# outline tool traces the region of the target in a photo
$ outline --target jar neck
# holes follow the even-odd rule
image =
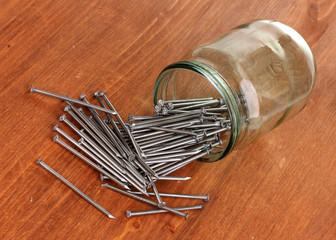
[[[240,106],[237,95],[233,89],[230,86],[223,76],[210,66],[206,64],[195,61],[180,61],[172,64],[166,67],[160,74],[155,84],[154,89],[154,104],[157,104],[160,86],[165,88],[166,81],[171,77],[172,72],[179,69],[188,70],[192,72],[200,75],[212,84],[216,89],[221,96],[226,102],[229,114],[231,125],[230,138],[227,145],[226,149],[222,153],[222,154],[217,160],[221,159],[227,155],[233,150],[236,145],[238,141],[242,126],[242,121],[241,112],[239,108]]]

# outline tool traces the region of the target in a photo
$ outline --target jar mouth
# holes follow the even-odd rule
[[[160,86],[163,80],[169,78],[173,70],[182,69],[189,70],[202,76],[213,85],[224,100],[227,105],[231,124],[230,137],[227,145],[225,150],[221,151],[220,155],[215,159],[211,159],[211,160],[203,158],[199,161],[212,162],[217,161],[223,158],[231,152],[234,148],[238,140],[239,135],[241,127],[241,124],[239,111],[238,104],[233,92],[234,92],[223,76],[211,67],[199,62],[191,61],[180,61],[169,65],[162,71],[158,77],[154,87],[154,104],[157,104]]]

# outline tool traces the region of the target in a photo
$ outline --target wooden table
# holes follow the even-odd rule
[[[166,1],[50,1],[14,0],[0,2],[0,68],[1,90],[0,144],[1,148],[0,215],[0,239],[243,239],[336,239],[336,86],[335,82],[336,56],[336,9],[334,0],[318,1],[206,1],[202,0]],[[210,194],[210,200],[202,211],[190,211],[189,220],[170,214],[166,214],[126,218],[125,211],[150,209],[151,207],[101,187],[97,172],[90,168],[52,141],[52,128],[63,111],[64,103],[41,95],[29,94],[30,85],[76,98],[83,93],[90,95],[97,90],[105,90],[122,116],[126,118],[129,113],[142,114],[151,112],[153,84],[160,71],[169,64],[182,58],[193,46],[197,46],[233,27],[249,20],[258,18],[278,20],[293,27],[304,37],[311,47],[315,56],[318,75],[315,86],[306,108],[298,115],[246,148],[234,152],[221,161],[209,164],[196,162],[176,173],[181,176],[192,176],[191,180],[184,182],[161,182],[158,188],[164,191],[199,194]],[[110,220],[41,168],[34,165],[39,157],[116,216],[117,220]],[[166,199],[171,206],[202,204],[200,200]]]

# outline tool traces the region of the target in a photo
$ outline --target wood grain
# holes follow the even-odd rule
[[[336,4],[334,0],[316,1],[301,0],[293,1],[282,0],[272,1],[261,0],[241,1],[179,0],[173,1],[64,1],[14,0],[0,2],[0,77],[1,81],[0,154],[1,165],[0,178],[0,239],[225,239],[336,239],[336,87],[335,83],[336,55]],[[251,145],[233,153],[221,161],[209,164],[196,162],[178,171],[176,175],[193,177],[187,182],[161,182],[158,187],[161,191],[201,194],[210,193],[210,201],[202,211],[193,211],[187,221],[180,217],[170,214],[137,217],[129,219],[125,218],[125,210],[143,210],[151,207],[100,187],[98,173],[52,142],[52,127],[63,112],[64,103],[39,95],[28,94],[30,85],[76,98],[83,93],[90,94],[97,90],[105,90],[123,117],[131,113],[140,114],[151,113],[153,84],[160,71],[169,64],[182,58],[193,46],[197,46],[241,23],[257,18],[278,20],[293,27],[307,40],[315,56],[318,75],[313,92],[306,108],[298,115]],[[110,220],[84,201],[52,176],[36,166],[35,162],[39,157],[117,217],[116,221]],[[195,200],[171,199],[171,206],[193,205],[201,203]]]

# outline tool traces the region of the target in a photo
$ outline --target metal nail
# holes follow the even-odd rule
[[[219,100],[211,100],[207,101],[196,101],[190,102],[174,103],[168,103],[168,110],[169,108],[170,110],[184,107],[189,106],[197,105],[202,104],[199,106],[204,107],[202,106],[207,106],[217,104],[219,104]],[[172,105],[169,106],[169,104],[170,104]]]
[[[84,199],[91,204],[100,211],[104,214],[110,218],[115,219],[115,217],[110,213],[94,201],[76,187],[66,179],[50,167],[42,161],[41,157],[36,163],[36,164],[40,166],[46,170],[57,178],[61,181],[67,186]]]
[[[106,115],[108,118],[109,123],[111,123],[114,131],[115,131],[118,136],[123,144],[126,146],[129,151],[130,151],[130,149],[128,145],[119,128],[114,120],[111,115],[111,114],[106,113]],[[95,96],[98,102],[103,108],[107,109],[103,101],[102,100],[98,91],[96,91],[93,95]],[[126,153],[128,153],[127,151]]]
[[[162,127],[150,127],[151,129],[161,131],[167,132],[176,133],[184,135],[191,135],[196,136],[198,135],[190,131],[181,130],[168,128]]]
[[[117,188],[112,186],[108,184],[102,184],[102,186],[108,188],[125,195],[138,200],[146,203],[153,206],[161,208],[168,211],[184,217],[186,220],[188,217],[189,213],[184,213],[169,207],[165,206],[158,206],[158,204],[153,201],[146,199],[130,193]]]
[[[89,104],[86,103],[76,99],[66,97],[62,95],[60,95],[42,90],[35,88],[32,86],[31,85],[30,92],[33,93],[38,93],[42,94],[56,98],[63,99],[61,100],[67,101],[81,105],[88,107],[93,108],[100,111],[106,112],[112,114],[117,114],[115,113],[117,112],[106,109],[103,108],[95,105]]]
[[[68,113],[74,119],[75,119],[78,124],[85,129],[85,130],[97,143],[100,146],[107,152],[112,156],[117,156],[115,152],[111,150],[109,146],[102,140],[97,136],[95,132],[90,129],[79,117],[77,117],[78,114],[81,114],[78,110],[77,114],[77,115],[75,113],[70,110],[71,107],[69,106],[68,106],[64,108],[64,111]],[[76,110],[78,109],[73,106],[72,107]]]
[[[68,104],[71,108],[81,119],[81,120],[85,122],[85,123],[89,128],[91,130],[90,133],[92,133],[92,138],[94,134],[97,137],[103,142],[105,143],[103,145],[108,147],[116,156],[121,157],[121,156],[111,143],[109,139],[106,137],[104,133],[100,131],[97,127],[95,127],[85,114],[80,110],[82,109],[78,109],[68,102]],[[86,131],[88,129],[83,126],[83,127]]]
[[[146,154],[147,158],[152,157],[163,155],[165,155],[177,153],[182,153],[186,151],[183,149],[174,149],[172,150],[163,151],[152,153],[148,153]]]
[[[126,174],[126,172],[124,168],[116,161],[115,161],[111,158],[107,158],[90,145],[88,144],[84,138],[80,138],[78,141],[79,145],[88,150],[97,157],[103,161],[108,165],[114,170],[118,172],[120,174]]]
[[[177,170],[186,165],[189,164],[197,159],[202,157],[207,154],[209,154],[209,151],[202,151],[200,153],[185,159],[180,162],[177,163],[162,170],[158,171],[158,174],[161,175],[167,175],[172,172]]]
[[[54,142],[59,144],[63,147],[77,156],[81,159],[86,163],[97,170],[97,171],[101,172],[101,175],[105,174],[107,178],[113,181],[122,187],[129,190],[129,187],[125,184],[113,176],[108,172],[101,167],[94,163],[86,157],[62,141],[58,138],[58,135],[56,135],[53,140]]]
[[[165,124],[173,123],[178,122],[184,120],[195,118],[195,116],[200,116],[200,114],[198,113],[189,113],[185,114],[178,114],[171,116],[169,116],[162,120],[156,121],[158,120],[150,120],[145,122],[147,123],[132,123],[131,126],[132,130],[140,129],[158,126]],[[174,118],[171,118],[172,117]],[[149,122],[150,121],[152,122]]]
[[[218,130],[211,131],[209,132],[205,131],[204,134],[205,138],[206,137],[218,134],[219,133],[226,131],[230,129],[229,125],[228,127],[218,129]]]
[[[199,108],[207,106],[215,105],[219,106],[224,104],[224,100],[220,98],[221,99],[215,100],[207,101],[203,103],[199,103],[183,107],[179,108],[179,110],[193,110],[191,109]]]
[[[100,181],[103,182],[105,180],[109,180],[109,177],[105,176],[104,174],[100,173],[99,177],[100,175]],[[126,186],[127,186],[127,185],[126,184]]]
[[[179,141],[175,141],[174,143],[152,149],[148,149],[148,152],[152,153],[157,152],[174,148],[178,146],[182,146],[191,143],[189,144],[194,144],[199,142],[199,140],[194,138],[195,137],[185,137],[185,138]],[[147,149],[146,150],[147,152]]]
[[[135,216],[146,215],[150,214],[165,213],[169,211],[162,209],[157,209],[155,210],[150,210],[142,211],[132,212],[129,210],[126,211],[126,215],[128,219],[129,218]],[[194,210],[203,209],[205,205],[195,205],[195,206],[177,207],[172,209],[174,209],[180,211],[190,210]]]
[[[114,133],[102,119],[100,115],[93,109],[88,108],[90,109],[89,110],[92,114],[94,118],[98,124],[103,130],[102,134],[105,134],[108,138],[113,144],[121,155],[122,156],[126,158],[127,158],[125,153],[123,149],[119,144],[116,139],[117,139],[117,137]],[[89,103],[89,102],[85,97],[81,100],[87,103]]]
[[[154,141],[146,142],[138,145],[144,150],[142,151],[146,151],[146,148],[148,148],[165,143],[167,144],[168,143],[173,141],[173,142],[178,139],[184,138],[186,136],[184,135],[176,135],[174,136],[170,136],[164,137],[160,139]]]
[[[135,159],[136,162],[140,164],[145,171],[146,172],[152,175],[152,176],[156,176],[156,177],[158,176],[156,172],[155,172],[147,165],[142,157],[143,156],[139,156],[137,155]]]
[[[103,160],[99,158],[87,149],[81,145],[73,139],[67,134],[58,127],[58,125],[57,125],[52,129],[55,131],[59,133],[60,134],[77,147],[79,148],[92,159],[96,162],[102,166],[107,170],[114,175],[119,179],[122,181],[123,179],[120,175],[115,172],[116,171],[118,171],[118,168],[116,167],[111,163],[110,163],[104,159],[105,160]],[[116,170],[114,171],[112,169]]]
[[[221,106],[220,108],[212,108],[206,109],[206,112],[221,112],[226,111],[229,109],[225,106]]]
[[[127,128],[124,122],[118,113],[113,106],[109,100],[106,95],[106,91],[105,93],[104,91],[99,94],[103,99],[109,108],[115,112],[115,116],[119,122],[121,126],[124,130],[124,131],[128,131],[126,130]]]
[[[147,154],[147,156],[146,161],[163,159],[179,157],[182,157],[194,155],[200,152],[200,150],[196,149],[196,150],[189,151],[191,150],[186,151],[182,151],[175,153],[169,153],[164,155],[156,156],[152,156],[152,154]]]
[[[117,178],[124,179],[133,186],[144,194],[147,195],[147,191],[146,190],[143,186],[143,182],[134,177],[133,175],[128,173],[125,169],[122,169],[122,171],[112,162],[109,166],[114,170],[114,176],[115,174]],[[79,142],[80,144],[84,146],[84,148],[82,147],[84,149],[88,150],[92,153],[97,157],[103,161],[106,162],[106,159],[105,159],[100,155],[86,143],[85,143],[84,139],[80,139]]]
[[[85,134],[83,130],[80,130],[67,119],[65,115],[62,115],[59,119],[60,121],[65,123],[72,129],[80,136],[86,140],[92,147],[107,159],[111,160],[109,161],[113,161],[110,157],[114,158],[115,161],[122,166],[123,166],[123,162],[120,161],[117,157],[112,154],[113,155],[109,155],[102,149],[89,137]]]
[[[156,187],[155,183],[154,183],[152,178],[150,177],[152,176],[147,175],[148,178],[150,182],[150,184],[154,192],[155,193],[153,193],[158,201],[158,206],[161,207],[166,205],[166,203],[162,201],[162,200]]]
[[[133,146],[134,146],[134,148],[139,157],[142,159],[142,157],[145,157],[145,154],[144,153],[135,140],[133,134],[132,134],[130,129],[127,127],[126,126],[126,130],[129,136]]]
[[[203,195],[197,195],[183,194],[169,193],[165,193],[159,192],[159,195],[162,197],[169,197],[178,198],[195,199],[202,200],[206,202],[210,201],[209,200],[209,194]],[[128,192],[132,193],[133,194],[142,194],[142,193],[137,191],[133,191],[129,190]],[[153,196],[156,194],[153,192],[146,192],[150,195],[148,196]]]
[[[111,103],[107,97],[105,92],[101,92],[100,95],[111,110],[115,111],[115,116],[121,125],[121,126],[125,132],[126,132],[128,136],[132,141],[131,141],[138,154],[140,153],[140,156],[144,155],[143,154],[143,153],[139,147],[134,140],[134,138],[128,126],[126,126],[126,125],[120,116]]]
[[[167,163],[160,163],[153,167],[152,167],[155,171],[156,172],[160,172],[160,171],[176,164],[176,162],[167,162],[169,163],[165,162]],[[165,174],[164,176],[167,175],[169,174]],[[160,175],[163,176],[162,174]]]
[[[172,162],[177,162],[183,160],[183,158],[168,158],[166,159],[148,159],[150,160],[146,159],[145,162],[147,164],[161,163]]]
[[[206,101],[213,100],[213,97],[208,97],[210,98],[202,98],[186,99],[180,99],[172,100],[168,100],[162,101],[164,100],[158,100],[158,104],[160,101],[160,104],[164,105],[162,104],[172,103],[176,103],[189,102],[202,101]]]
[[[157,116],[135,116],[131,114],[130,114],[128,118],[128,120],[129,122],[136,121],[150,120],[155,119],[161,118],[163,117]]]
[[[184,181],[189,180],[192,178],[190,177],[182,177],[166,176],[160,176],[156,179],[161,180],[167,180],[172,181],[170,180],[177,181]],[[152,178],[155,180],[155,177]]]
[[[186,128],[194,128],[192,129],[196,128],[194,129],[201,128],[215,127],[219,127],[221,126],[221,122],[219,121],[215,121],[217,122],[209,123],[204,123],[197,125],[192,125]]]

